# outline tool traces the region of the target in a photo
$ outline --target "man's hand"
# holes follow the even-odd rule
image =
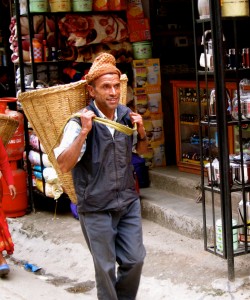
[[[139,135],[139,139],[144,140],[142,139],[146,138],[146,133],[145,129],[143,125],[143,120],[141,115],[137,113],[133,112],[131,112],[130,115],[131,120],[132,124],[137,124],[137,131]]]
[[[81,118],[80,116],[82,127],[82,133],[84,134],[88,134],[88,133],[92,128],[93,117],[94,118],[96,116],[93,111],[89,110],[88,110],[85,108],[84,108],[81,114]]]

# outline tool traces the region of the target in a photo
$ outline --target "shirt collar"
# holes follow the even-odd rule
[[[99,115],[100,115],[101,118],[108,119],[98,108],[95,102],[96,101],[93,101],[94,105],[97,110]],[[117,107],[115,110],[113,122],[114,120],[116,123],[117,119]]]

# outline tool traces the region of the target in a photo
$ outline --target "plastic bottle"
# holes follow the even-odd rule
[[[49,50],[47,46],[47,41],[45,40],[43,40],[43,61],[45,61],[45,62],[49,60]]]
[[[33,54],[34,62],[42,62],[42,45],[39,41],[39,40],[35,38],[34,37],[32,41],[33,49]]]
[[[57,55],[56,48],[54,47],[52,47],[51,52],[51,57],[52,61],[57,61]]]

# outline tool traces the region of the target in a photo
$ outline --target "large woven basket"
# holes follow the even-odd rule
[[[2,140],[5,147],[6,147],[8,143],[14,134],[17,128],[18,128],[19,122],[15,119],[14,118],[4,114],[0,114],[0,136]]]
[[[70,116],[86,106],[89,97],[87,91],[85,79],[77,82],[46,88],[38,89],[30,91],[19,93],[18,99],[22,105],[25,114],[31,126],[35,132],[44,149],[48,156],[50,161],[57,173],[65,192],[73,203],[77,203],[71,172],[65,173],[61,173],[56,159],[54,155],[53,149],[59,145],[62,132],[63,129]],[[121,80],[121,102],[125,104],[126,102],[127,86],[127,76],[122,75]]]

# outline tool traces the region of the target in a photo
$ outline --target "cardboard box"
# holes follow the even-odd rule
[[[143,122],[146,133],[148,140],[148,146],[151,147],[157,142],[161,144],[164,144],[164,140],[165,140],[164,136],[163,121],[163,114],[161,113],[157,114],[149,114],[151,115],[147,118],[144,118],[143,116]]]
[[[145,117],[149,117],[150,114],[157,113],[161,113],[162,111],[161,90],[161,86],[157,85],[148,85],[148,86],[141,88],[134,88],[134,93],[135,103],[137,111]],[[144,107],[146,102],[147,104],[147,108],[143,107],[143,109],[139,109],[141,104],[143,98]]]
[[[140,95],[136,95],[134,96],[135,102],[136,111],[143,116],[143,117],[148,118],[150,114],[150,112],[148,108],[148,99],[146,94],[142,94]]]
[[[153,162],[152,160],[153,167],[159,167],[166,166],[165,148],[165,145],[160,143],[155,142],[154,145],[152,142],[153,156]]]
[[[128,19],[129,36],[130,42],[136,42],[140,41],[151,40],[151,36],[149,19],[148,18],[145,18],[141,19]]]
[[[147,68],[145,67],[140,67],[136,68],[133,68],[134,79],[133,83],[133,87],[136,88],[145,87],[147,84]]]
[[[142,31],[133,31],[129,33],[129,38],[130,42],[137,42],[151,40],[151,34],[150,30],[144,30]]]
[[[144,67],[157,66],[159,69],[160,72],[160,59],[158,58],[150,58],[148,59],[143,59],[137,60],[133,60],[132,64],[134,68],[139,67]]]
[[[157,59],[153,59],[133,60],[132,66],[133,64],[134,80],[134,87],[141,87],[153,85],[157,85],[160,86],[161,84],[161,76],[160,65],[160,61],[157,57]],[[138,84],[138,83],[142,82],[136,77],[141,77],[142,73],[146,74],[147,79],[144,85]],[[143,78],[145,79],[145,74]]]

